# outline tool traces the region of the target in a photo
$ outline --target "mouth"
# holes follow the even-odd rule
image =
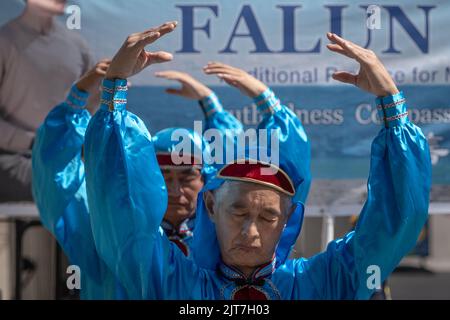
[[[187,205],[179,202],[174,201],[170,201],[169,199],[168,204],[168,205],[173,206],[181,207],[185,207]]]
[[[247,252],[253,252],[257,250],[259,248],[255,246],[243,245],[238,245],[234,248],[237,250]]]

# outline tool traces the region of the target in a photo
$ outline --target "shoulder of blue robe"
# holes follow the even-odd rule
[[[73,86],[66,100],[51,111],[39,129],[33,146],[32,167],[32,186],[34,198],[40,214],[41,222],[55,237],[72,264],[79,267],[82,275],[80,296],[84,299],[109,299],[115,297],[114,289],[110,289],[114,284],[114,277],[99,258],[97,254],[92,234],[87,204],[84,176],[84,167],[81,157],[81,151],[84,140],[84,136],[90,117],[89,112],[84,109],[88,97],[87,93],[79,90]]]
[[[408,120],[405,100],[402,93],[376,100],[384,126],[376,137],[372,144],[370,171],[368,182],[368,196],[355,230],[341,239],[330,242],[325,252],[297,264],[295,285],[292,298],[302,297],[304,283],[299,279],[308,278],[307,286],[311,286],[317,293],[317,297],[323,299],[368,299],[374,291],[377,283],[381,284],[395,268],[403,257],[414,247],[420,232],[426,221],[428,213],[429,196],[431,185],[431,164],[428,144],[421,130]]]
[[[152,276],[151,270],[157,262],[152,257],[152,249],[158,241],[158,230],[167,207],[167,189],[157,161],[151,136],[141,119],[125,109],[127,89],[125,80],[103,81],[102,106],[90,122],[87,130],[85,142],[85,158],[87,191],[93,232],[98,251],[107,264],[124,286],[129,298],[136,299],[147,297],[156,289],[148,283],[157,276]]]

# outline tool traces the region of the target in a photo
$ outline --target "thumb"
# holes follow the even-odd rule
[[[156,52],[145,52],[146,55],[148,60],[147,59],[147,64],[163,63],[166,62],[171,61],[173,58],[172,54],[163,51],[160,51]]]
[[[356,82],[357,76],[353,74],[347,72],[341,71],[337,71],[339,72],[335,72],[332,76],[335,80],[345,83],[356,85]]]

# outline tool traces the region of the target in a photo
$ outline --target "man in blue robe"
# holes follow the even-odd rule
[[[55,237],[72,264],[79,266],[81,273],[81,288],[80,295],[82,299],[125,299],[126,295],[120,283],[98,255],[92,234],[85,184],[83,155],[82,154],[85,132],[94,110],[87,111],[86,107],[89,97],[97,91],[109,65],[110,60],[103,60],[73,85],[67,99],[52,110],[38,130],[33,150],[33,195],[39,210],[42,223]],[[153,139],[158,158],[162,161],[160,167],[165,176],[169,192],[176,193],[173,197],[174,207],[167,210],[162,225],[169,239],[177,244],[184,254],[188,255],[192,236],[197,195],[200,190],[196,185],[202,185],[214,172],[214,168],[202,162],[198,167],[190,163],[186,166],[167,163],[165,153],[170,152],[175,144],[170,138],[174,130],[185,130],[187,138],[192,142],[193,148],[198,148],[201,156],[207,155],[208,145],[194,132],[178,128],[170,128],[160,131]],[[240,122],[224,110],[214,93],[199,82],[194,88],[200,104],[210,110],[206,117],[205,128],[215,128],[224,133],[229,129],[238,131],[242,129]],[[186,210],[188,217],[183,217],[183,208],[177,208],[176,204],[181,201],[190,210]],[[170,221],[180,221],[180,214],[182,219],[176,230]],[[185,80],[186,84],[195,83],[195,78]],[[179,193],[189,193],[188,197],[180,197]]]
[[[159,168],[151,135],[138,117],[126,110],[127,78],[139,72],[152,63],[170,61],[173,57],[167,52],[148,52],[145,47],[176,28],[176,22],[170,22],[159,28],[131,35],[115,56],[103,83],[103,100],[100,109],[92,119],[86,133],[86,182],[93,232],[98,252],[120,280],[130,298],[141,299],[368,299],[376,288],[376,283],[382,283],[403,257],[413,246],[427,218],[431,173],[428,144],[420,129],[409,121],[404,97],[374,53],[333,34],[328,34],[330,50],[356,60],[360,66],[359,74],[336,72],[333,77],[339,81],[352,84],[374,94],[383,126],[373,142],[368,187],[368,197],[355,230],[329,244],[326,250],[308,259],[286,259],[301,229],[304,209],[303,203],[309,187],[309,147],[307,138],[299,119],[265,86],[239,69],[216,63],[209,64],[205,69],[206,74],[215,74],[253,98],[263,116],[259,127],[278,137],[279,163],[267,163],[249,151],[244,159],[236,159],[223,165],[214,177],[203,188],[197,205],[195,235],[192,245],[193,259],[188,259],[169,241],[160,227],[167,205],[167,190]],[[264,148],[271,149],[270,139],[258,136],[258,151]]]
[[[195,214],[198,194],[210,177],[214,176],[215,169],[208,161],[210,150],[206,141],[195,131],[182,128],[167,128],[158,132],[153,138],[156,156],[166,184],[168,195],[168,203],[166,212],[161,225],[168,238],[173,242],[188,256],[190,252],[189,247],[193,237],[195,222]],[[198,101],[205,116],[203,130],[215,129],[219,131],[221,135],[225,136],[242,132],[242,124],[233,116],[224,110],[217,95],[209,88],[188,74],[176,71],[156,72],[156,76],[181,83],[181,88],[170,88],[166,90],[167,93]],[[190,142],[189,153],[184,150],[182,157],[187,159],[186,163],[174,163],[171,154],[176,148],[179,141],[176,137],[184,138]]]
[[[65,101],[58,105],[49,113],[44,122],[37,131],[32,156],[32,189],[35,202],[38,208],[43,226],[52,233],[71,263],[79,267],[81,273],[80,286],[80,299],[121,299],[126,298],[126,294],[114,274],[104,262],[97,252],[92,232],[90,217],[87,200],[84,163],[82,159],[85,132],[92,115],[86,108],[89,96],[98,89],[109,65],[109,59],[100,62],[73,85]]]

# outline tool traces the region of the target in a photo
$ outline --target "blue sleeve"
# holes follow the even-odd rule
[[[81,155],[85,132],[90,118],[89,112],[84,109],[88,97],[87,93],[79,90],[73,86],[66,100],[52,110],[38,130],[33,147],[32,162],[32,188],[35,201],[39,211],[42,224],[55,236],[71,263],[79,266],[83,276],[87,275],[93,282],[91,288],[98,293],[101,289],[103,270],[105,266],[98,258],[92,234],[86,196],[84,173],[84,166]],[[82,282],[82,294],[86,297],[102,298],[87,288],[89,284]]]
[[[276,132],[279,143],[279,151],[274,154],[283,155],[283,159],[279,159],[289,172],[295,172],[295,176],[292,177],[296,193],[294,201],[299,201],[305,203],[310,189],[311,179],[310,163],[311,159],[310,144],[302,123],[294,113],[287,107],[281,103],[272,90],[269,88],[261,94],[254,98],[254,102],[262,116],[262,120],[257,129],[266,129],[268,134],[267,143],[269,149],[271,145],[271,141],[272,131]]]
[[[431,165],[428,144],[421,130],[408,120],[406,104],[402,92],[395,95],[377,99],[377,106],[384,125],[372,144],[370,171],[368,182],[368,196],[355,230],[341,239],[330,242],[326,251],[306,261],[303,265],[312,284],[323,299],[368,299],[374,291],[374,285],[383,282],[403,258],[414,246],[421,230],[427,220],[430,187],[431,183]],[[302,284],[298,283],[300,290]]]
[[[227,129],[236,131],[238,133],[243,131],[242,123],[231,114],[224,109],[216,94],[213,92],[207,97],[198,101],[205,115],[205,124],[204,129],[206,130],[214,128],[226,133]]]
[[[86,135],[85,150],[87,191],[91,213],[92,228],[99,253],[124,286],[129,298],[134,299],[161,299],[189,293],[182,288],[188,288],[197,277],[192,276],[195,269],[179,250],[174,248],[162,231],[160,225],[167,207],[167,192],[164,180],[157,161],[151,136],[141,119],[132,113],[126,110],[127,86],[126,80],[104,80],[102,97],[100,109],[91,120]]]

